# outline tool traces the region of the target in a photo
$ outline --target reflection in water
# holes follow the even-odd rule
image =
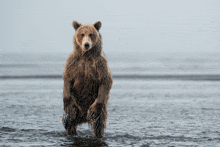
[[[108,146],[108,145],[105,141],[104,139],[88,138],[74,137],[72,137],[68,136],[68,140],[73,142],[71,143],[72,142],[64,143],[61,145],[70,146],[93,146],[95,147]]]

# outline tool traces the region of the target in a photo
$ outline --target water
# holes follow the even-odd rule
[[[109,115],[104,138],[100,139],[91,138],[93,134],[92,130],[87,124],[81,125],[78,129],[78,137],[65,136],[65,131],[61,121],[63,112],[62,92],[63,82],[61,77],[67,54],[8,54],[1,55],[0,102],[0,146],[93,146],[159,146],[220,146],[220,126],[218,122],[220,121],[220,90],[219,73],[220,69],[219,54],[186,54],[168,54],[143,53],[139,57],[137,53],[107,54],[108,61],[114,78],[113,87],[112,87],[108,110]],[[192,75],[204,77],[199,79],[192,78]],[[167,79],[165,75],[169,75],[176,78]],[[128,78],[123,78],[124,75],[133,75]],[[136,78],[139,76],[146,76],[142,78]],[[164,78],[157,78],[161,76]]]

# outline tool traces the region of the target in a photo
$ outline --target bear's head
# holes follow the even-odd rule
[[[76,32],[75,33],[74,39],[75,39],[78,46],[80,46],[83,51],[87,51],[89,50],[97,44],[95,43],[97,43],[100,36],[99,32],[98,32],[101,27],[101,23],[102,22],[98,21],[97,22],[93,24],[89,24],[83,25],[77,22],[78,21],[73,21],[73,23],[72,24],[75,29]]]

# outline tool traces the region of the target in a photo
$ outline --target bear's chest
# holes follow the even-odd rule
[[[97,97],[98,88],[100,83],[100,78],[99,78],[95,62],[92,62],[78,61],[76,65],[75,63],[75,68],[73,71],[74,78],[73,89],[73,93],[77,99],[77,103],[86,102],[91,102],[90,99],[91,98]]]
[[[97,81],[95,80],[99,80],[98,73],[97,71],[95,62],[91,61],[88,61],[80,60],[75,64],[75,68],[73,72],[74,72],[73,74],[75,75],[75,79],[87,81],[85,82],[89,82],[90,80],[94,81],[93,80]]]

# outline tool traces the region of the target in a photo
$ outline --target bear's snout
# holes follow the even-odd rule
[[[88,42],[84,43],[84,45],[85,49],[89,49],[90,47],[90,46],[89,42]]]

